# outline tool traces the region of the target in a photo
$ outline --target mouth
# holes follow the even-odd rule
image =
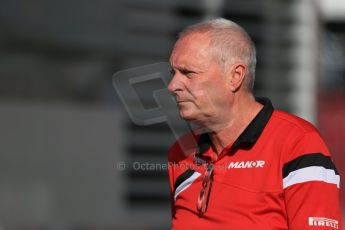
[[[177,97],[176,99],[175,97],[176,102],[179,103],[187,102],[187,100],[183,100],[183,99]]]
[[[175,98],[176,103],[178,104],[187,103],[185,102],[190,102],[192,101],[186,100],[184,100],[180,98]]]

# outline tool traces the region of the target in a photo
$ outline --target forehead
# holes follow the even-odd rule
[[[205,65],[211,61],[210,48],[210,39],[207,35],[198,33],[194,33],[185,36],[178,40],[174,48],[170,57],[170,62],[172,66],[179,66],[184,67]]]

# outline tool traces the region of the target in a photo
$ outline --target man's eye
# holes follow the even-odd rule
[[[188,77],[190,77],[194,75],[195,73],[196,72],[185,70],[180,72],[182,73],[182,74]]]

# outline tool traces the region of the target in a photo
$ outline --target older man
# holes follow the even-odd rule
[[[171,195],[172,219],[172,229],[256,229],[288,229],[293,230],[316,229],[341,229],[339,202],[339,175],[330,157],[329,151],[315,128],[308,122],[293,115],[273,109],[271,102],[265,98],[255,98],[253,93],[256,59],[255,47],[251,39],[243,29],[233,22],[223,19],[215,19],[191,26],[183,31],[175,45],[170,58],[173,77],[168,87],[169,91],[175,96],[182,118],[208,131],[201,134],[194,133],[188,134],[173,145],[169,153],[169,175]],[[178,143],[185,143],[189,139],[197,140],[194,148],[186,150]]]

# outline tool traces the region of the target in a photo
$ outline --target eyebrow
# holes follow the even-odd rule
[[[201,67],[189,66],[184,64],[180,65],[173,66],[173,64],[174,63],[170,62],[170,68],[173,70],[178,70],[182,72],[189,72],[202,73],[206,71],[206,69]]]
[[[195,71],[191,70],[195,68],[186,67],[188,66],[178,66],[174,67],[171,65],[170,64],[171,68],[172,69],[176,69],[180,71],[186,71],[184,72],[189,71],[190,71],[197,72]]]
[[[198,71],[190,69],[186,67],[176,67],[178,68],[174,68],[176,69],[183,74],[194,73],[199,73],[202,71]],[[171,70],[175,72],[176,71],[172,68]]]
[[[192,71],[191,68],[183,67],[179,67],[181,68],[176,68],[182,72],[187,72]]]

